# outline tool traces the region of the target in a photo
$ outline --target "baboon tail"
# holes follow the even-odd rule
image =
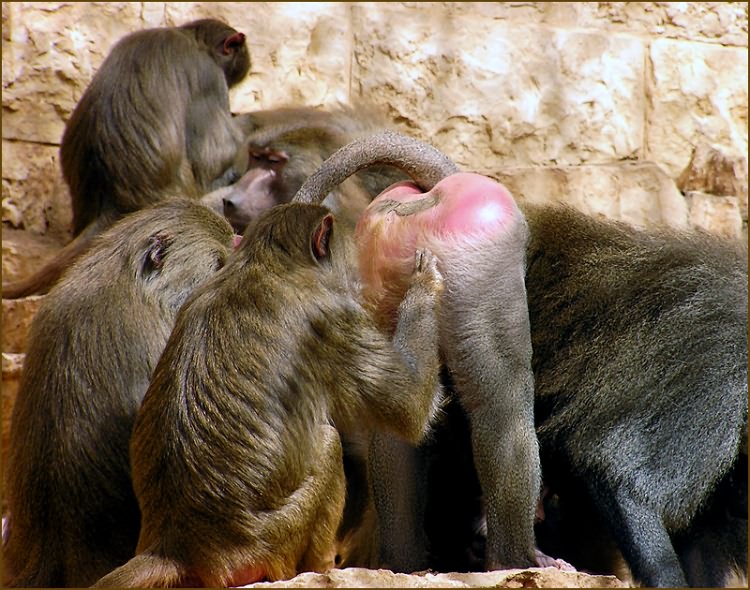
[[[143,553],[137,555],[125,564],[117,568],[99,580],[93,587],[106,587],[115,588],[142,587],[146,588],[161,587],[173,587],[178,585],[184,577],[184,569],[182,565],[170,558],[150,553]]]

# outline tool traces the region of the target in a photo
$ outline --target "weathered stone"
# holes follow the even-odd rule
[[[49,236],[42,236],[23,231],[10,229],[4,226],[2,232],[2,274],[4,282],[14,281],[29,275],[37,270],[57,253],[62,245],[61,243]]]
[[[385,9],[380,5],[364,4],[355,6],[355,61],[352,84],[362,94],[384,106],[409,132],[436,145],[467,169],[536,164],[574,165],[584,162],[601,162],[636,157],[643,143],[644,99],[644,44],[640,39],[555,30],[531,25],[509,26],[484,18],[422,12],[419,19],[404,19],[398,11]],[[392,25],[399,18],[399,27]]]
[[[139,3],[123,2],[99,3],[51,3],[13,2],[9,8],[4,24],[10,43],[3,42],[3,138],[59,145],[66,121],[99,65],[116,41],[128,33],[143,27]]]
[[[16,397],[24,362],[25,354],[14,354],[3,352],[2,355],[2,440],[1,457],[3,466],[7,465],[7,456],[9,445],[9,441],[10,427],[13,407]],[[3,504],[3,513],[5,507]]]
[[[717,43],[724,45],[748,46],[748,18],[747,3],[737,2],[579,2],[578,25],[585,28],[592,27],[622,32],[630,32],[665,37]]]
[[[3,223],[15,228],[28,230],[34,233],[46,233],[67,242],[72,217],[69,193],[60,169],[58,148],[34,143],[10,141],[2,140],[2,189]]]
[[[290,580],[271,583],[259,583],[245,586],[251,588],[439,588],[593,588],[607,588],[628,587],[625,583],[612,576],[596,576],[575,572],[566,572],[551,568],[534,568],[526,570],[505,570],[479,573],[421,574],[410,575],[394,573],[389,570],[372,570],[360,568],[336,569],[324,574],[304,573]]]
[[[650,53],[650,71],[648,91],[649,106],[647,118],[646,157],[660,163],[672,177],[677,177],[689,162],[694,146],[704,141],[733,152],[747,154],[748,144],[748,51],[744,48],[731,48],[669,40],[654,40]]]
[[[721,147],[743,154],[747,151],[747,7],[745,3],[367,3],[258,3],[251,5],[231,3],[3,3],[3,138],[46,143],[35,150],[55,150],[66,120],[96,70],[115,42],[127,33],[149,26],[173,25],[204,16],[221,17],[246,33],[254,63],[249,77],[231,94],[234,111],[273,107],[283,103],[330,104],[362,95],[386,107],[403,130],[436,144],[469,170],[535,165],[569,166],[650,157],[674,176],[685,167],[693,144],[702,136]],[[48,199],[50,181],[57,196],[65,190],[57,173],[45,166],[27,171],[26,185],[7,178],[8,152],[26,158],[26,147],[4,145],[4,221],[37,229],[56,219],[31,201]],[[643,66],[650,43],[650,72]]]
[[[2,299],[2,351],[8,353],[25,353],[27,345],[27,335],[34,316],[45,296],[32,296],[15,300]]]
[[[348,5],[344,3],[211,3],[205,2],[189,3],[167,2],[168,24],[178,24],[197,18],[210,16],[222,18],[236,28],[246,33],[252,64],[248,77],[231,92],[231,107],[236,112],[240,112],[289,104],[330,105],[348,99],[352,33]]]
[[[507,186],[517,200],[538,204],[553,203],[563,203],[574,207],[588,214],[620,220],[642,227],[664,224],[680,228],[688,227],[687,207],[685,201],[672,180],[655,164],[648,162],[631,162],[627,163],[570,167],[526,167],[484,171],[488,175],[494,177]]]
[[[677,185],[682,192],[693,191],[698,191],[720,196],[733,196],[738,197],[742,218],[747,222],[748,214],[748,161],[746,156],[739,154],[728,154],[723,150],[702,142],[695,147],[688,165],[677,180]]]
[[[743,221],[738,198],[733,196],[717,196],[695,191],[690,191],[685,194],[689,209],[689,217],[691,225],[725,237],[738,240],[742,238]]]
[[[748,8],[745,2],[453,2],[449,3],[431,2],[404,2],[397,4],[411,10],[432,11],[442,11],[450,15],[468,14],[523,26],[530,22],[564,28],[587,29],[691,40],[748,47]]]

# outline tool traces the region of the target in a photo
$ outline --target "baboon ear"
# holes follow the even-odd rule
[[[332,234],[334,220],[333,215],[329,213],[320,222],[313,232],[312,236],[311,245],[313,254],[317,260],[327,257],[329,253],[330,238]]]
[[[148,244],[144,257],[142,267],[144,274],[151,274],[160,270],[163,266],[166,255],[169,242],[168,236],[163,233],[158,233],[149,237]]]
[[[242,46],[245,41],[245,33],[238,32],[226,38],[224,42],[224,46],[223,50],[225,55],[229,55],[233,50]]]

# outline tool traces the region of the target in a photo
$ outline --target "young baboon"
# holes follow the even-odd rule
[[[317,202],[351,174],[372,163],[395,166],[411,176],[420,187],[433,190],[420,198],[418,189],[410,183],[399,183],[377,199],[380,205],[390,198],[405,203],[378,211],[391,225],[389,237],[403,229],[401,240],[394,238],[382,252],[362,244],[362,269],[384,254],[396,257],[415,243],[418,224],[429,233],[433,212],[440,220],[446,208],[438,204],[453,192],[467,195],[478,205],[484,192],[495,199],[488,210],[472,209],[486,224],[470,239],[451,245],[450,236],[472,227],[472,219],[453,214],[461,204],[454,201],[448,215],[456,227],[446,226],[443,238],[433,241],[447,288],[440,314],[440,349],[460,400],[470,416],[473,455],[488,512],[486,568],[531,566],[537,563],[533,527],[539,488],[539,459],[533,419],[533,379],[531,371],[531,347],[524,278],[527,225],[510,195],[502,187],[479,175],[459,174],[456,165],[431,146],[392,132],[383,132],[352,143],[335,153],[308,179],[293,200],[301,202]],[[379,512],[382,565],[401,571],[413,571],[427,566],[427,553],[421,523],[420,492],[412,487],[423,480],[402,472],[411,464],[424,471],[418,456],[405,445],[379,437],[370,456],[377,459],[372,471],[375,499]],[[410,509],[394,510],[394,496],[415,499]],[[425,222],[413,222],[415,229],[410,235],[408,219],[419,215]],[[398,462],[389,461],[387,455],[398,453]]]
[[[101,65],[67,123],[60,150],[62,171],[72,197],[74,240],[63,248],[47,265],[29,277],[3,287],[3,298],[16,298],[48,290],[75,258],[87,250],[93,237],[121,217],[171,195],[199,197],[228,181],[226,176],[243,138],[232,119],[229,107],[228,88],[242,80],[249,70],[250,60],[244,34],[216,19],[202,19],[182,26],[148,29],[132,33],[118,42]]]
[[[262,211],[275,205],[289,202],[308,176],[318,169],[324,160],[335,151],[352,140],[324,126],[286,126],[261,130],[250,137],[246,143],[246,149],[240,152],[245,156],[234,163],[237,170],[247,170],[237,183],[222,190],[222,212],[237,232],[243,232],[249,222]],[[338,221],[348,223],[353,227],[358,217],[372,199],[357,180],[349,179],[328,196],[324,203],[336,216]]]
[[[393,339],[381,333],[361,303],[355,249],[350,232],[324,206],[288,204],[266,210],[248,227],[241,244],[222,271],[192,294],[181,310],[138,415],[131,444],[133,480],[143,519],[136,557],[99,581],[98,586],[144,586],[186,584],[221,586],[292,577],[302,569],[322,570],[333,566],[336,529],[341,519],[344,499],[343,466],[338,431],[344,434],[382,428],[415,443],[421,439],[440,402],[436,317],[442,281],[432,254],[419,250],[409,290],[400,308]]]
[[[137,411],[180,306],[192,289],[222,267],[233,245],[232,229],[226,221],[194,200],[175,198],[130,215],[96,238],[89,253],[80,258],[45,298],[31,325],[26,362],[12,416],[8,465],[5,470],[5,490],[9,513],[9,529],[3,551],[4,581],[11,586],[87,586],[132,557],[137,541],[140,517],[130,478],[128,443]]]
[[[335,151],[355,139],[390,127],[384,116],[372,106],[361,104],[352,106],[343,104],[326,110],[309,107],[284,107],[272,110],[246,113],[235,118],[247,131],[244,148],[240,150],[234,164],[234,170],[244,175],[239,181],[210,195],[206,199],[215,201],[213,208],[224,213],[237,232],[242,232],[248,223],[262,210],[277,204],[289,202],[305,180]],[[399,170],[391,167],[376,166],[361,171],[334,189],[323,202],[336,215],[337,219],[354,225],[360,214],[373,198],[389,185],[406,178]]]

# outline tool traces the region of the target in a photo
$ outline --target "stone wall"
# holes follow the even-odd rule
[[[122,36],[139,28],[177,24],[204,16],[222,17],[247,34],[254,66],[245,82],[231,94],[233,110],[242,111],[293,103],[325,105],[365,98],[383,107],[403,131],[430,142],[449,154],[464,168],[501,178],[520,199],[569,202],[587,211],[642,224],[701,225],[727,235],[746,238],[747,200],[747,4],[702,2],[608,3],[437,3],[387,3],[15,2],[2,4],[3,115],[2,164],[3,228],[19,228],[64,239],[69,221],[68,195],[59,170],[58,149],[66,120],[111,46]],[[675,182],[687,166],[695,146],[718,150],[736,180],[731,193],[697,189],[685,199]]]
[[[253,63],[249,77],[230,94],[234,112],[293,104],[328,105],[365,99],[382,107],[401,130],[436,145],[466,169],[493,176],[508,186],[517,198],[538,202],[566,202],[587,212],[643,225],[699,226],[733,238],[747,240],[748,4],[719,2],[558,3],[554,2],[463,3],[413,2],[390,3],[2,2],[2,167],[3,273],[5,280],[28,273],[69,237],[70,201],[59,167],[58,151],[66,120],[113,44],[125,34],[142,28],[178,24],[205,16],[220,17],[247,34]],[[7,424],[23,361],[29,323],[42,298],[34,297],[18,302],[3,300],[3,419],[1,456],[7,452]],[[587,582],[552,578],[521,583],[514,577],[505,586],[586,586]],[[331,578],[314,585],[325,587],[372,584],[358,578]],[[484,579],[443,581],[445,587],[488,584]],[[404,585],[381,577],[374,585]],[[425,586],[424,580],[414,578],[413,587]],[[601,578],[587,584],[603,586]]]

